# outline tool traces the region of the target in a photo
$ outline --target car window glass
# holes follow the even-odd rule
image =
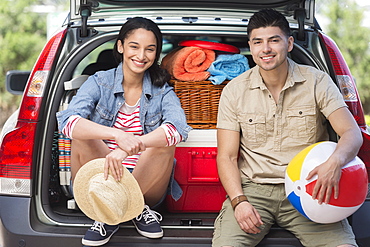
[[[81,75],[87,66],[93,63],[96,63],[99,55],[102,51],[110,49],[114,49],[113,48],[115,41],[116,40],[112,40],[112,41],[107,42],[97,47],[91,52],[81,60],[81,62],[77,65],[75,70],[74,72],[74,76],[79,75]]]

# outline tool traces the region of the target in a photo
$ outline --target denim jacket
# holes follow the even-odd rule
[[[111,127],[114,125],[119,110],[125,101],[124,96],[124,91],[122,86],[123,72],[121,63],[117,68],[106,71],[101,71],[91,76],[85,81],[71,101],[67,109],[57,113],[58,126],[60,131],[64,128],[70,116],[77,115],[103,125]],[[140,100],[140,122],[143,127],[144,135],[156,129],[163,123],[169,123],[175,126],[177,130],[185,142],[192,127],[187,125],[185,114],[181,107],[180,102],[173,90],[167,83],[161,88],[154,86],[151,82],[149,72],[146,72],[143,79],[143,90]]]
[[[89,77],[82,85],[75,96],[72,99],[67,109],[56,113],[58,124],[60,132],[64,128],[70,116],[77,115],[103,125],[111,127],[115,124],[118,111],[125,102],[122,84],[123,77],[122,62],[117,68],[106,71],[101,71]],[[181,107],[180,102],[173,89],[166,83],[162,88],[152,85],[149,72],[146,72],[143,79],[143,88],[140,100],[140,122],[143,128],[144,135],[156,129],[163,123],[170,123],[175,126],[184,141],[187,139],[189,133],[192,128],[187,125],[185,113]],[[182,196],[182,190],[174,179],[174,170],[171,177],[171,182],[168,191],[176,201]]]

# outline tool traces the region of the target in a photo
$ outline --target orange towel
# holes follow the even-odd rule
[[[210,73],[206,71],[215,60],[215,52],[212,50],[195,47],[181,47],[183,48],[173,50],[162,59],[161,67],[165,69],[176,79],[183,81],[203,81],[207,79],[210,75]]]

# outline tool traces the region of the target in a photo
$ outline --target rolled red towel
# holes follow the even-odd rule
[[[207,79],[210,75],[210,73],[206,71],[215,60],[216,55],[214,51],[212,50],[196,47],[184,47],[174,50],[165,56],[162,60],[161,67],[167,70],[175,79],[183,81],[203,81]]]

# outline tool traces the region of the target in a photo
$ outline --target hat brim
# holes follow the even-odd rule
[[[94,220],[105,223],[110,225],[114,225],[131,220],[137,216],[143,211],[144,205],[144,200],[143,195],[139,186],[136,180],[132,174],[123,166],[123,175],[121,179],[118,183],[122,184],[128,193],[126,193],[127,199],[127,209],[125,213],[122,217],[113,220],[99,217],[95,211],[94,213],[94,207],[90,204],[88,196],[89,192],[89,180],[98,174],[104,177],[104,170],[105,158],[99,158],[88,162],[80,168],[75,177],[73,187],[74,193],[74,197],[78,206],[85,215]],[[109,176],[113,176],[110,173]]]

